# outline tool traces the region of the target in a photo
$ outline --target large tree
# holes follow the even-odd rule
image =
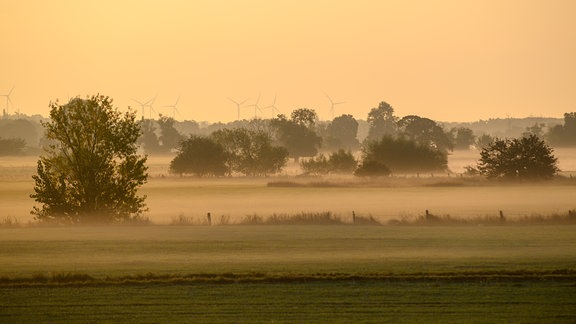
[[[410,115],[402,118],[398,122],[399,135],[421,145],[430,147],[430,148],[444,152],[452,151],[453,147],[452,138],[434,121],[427,118],[421,117],[414,115]]]
[[[333,119],[333,121],[327,126],[326,131],[327,138],[324,141],[324,147],[330,149],[337,149],[356,150],[359,148],[360,144],[357,139],[358,127],[358,123],[352,115],[343,115]]]
[[[495,179],[522,180],[544,180],[551,179],[559,170],[557,164],[557,159],[553,154],[553,150],[542,140],[535,135],[531,135],[517,139],[496,139],[481,151],[481,156],[477,166],[480,173],[488,178]]]
[[[41,156],[37,164],[37,175],[32,176],[35,182],[34,192],[31,196],[40,206],[35,206],[31,212],[38,220],[45,221],[55,220],[68,223],[109,222],[139,218],[145,210],[145,196],[138,196],[137,191],[147,180],[146,157],[137,155],[137,141],[140,134],[140,123],[136,122],[135,112],[130,112],[122,114],[112,106],[112,99],[99,95],[85,99],[75,98],[64,105],[60,105],[56,102],[50,104],[50,121],[42,124],[46,130],[46,137],[53,142],[46,149],[46,154]]]
[[[298,118],[290,120],[286,119],[284,115],[280,115],[271,121],[271,125],[275,132],[277,141],[287,149],[291,158],[292,156],[297,162],[300,157],[314,157],[318,152],[318,150],[322,143],[322,138],[318,136],[314,129],[306,126],[310,122],[304,122]]]
[[[160,115],[160,117],[157,122],[159,126],[161,135],[158,138],[161,143],[161,148],[162,152],[167,153],[174,149],[178,147],[181,141],[186,138],[181,134],[178,131],[174,126],[176,122],[174,118]]]
[[[193,136],[181,142],[179,147],[177,156],[170,162],[170,172],[180,174],[193,174],[200,177],[207,176],[223,176],[231,171],[227,165],[228,155],[223,146],[218,143],[214,140],[210,138],[201,136]]]
[[[244,128],[239,128],[235,129],[225,129],[214,132],[210,137],[223,147],[228,156],[227,164],[232,171],[244,174],[248,176],[264,176],[280,172],[282,168],[286,165],[288,157],[288,152],[286,148],[273,145],[270,135],[261,131],[251,130]]]
[[[569,113],[564,113],[564,125],[557,125],[549,129],[547,136],[548,142],[552,145],[557,147],[564,146],[576,146],[576,112]]]
[[[380,140],[384,136],[395,136],[397,129],[397,123],[398,118],[394,116],[394,110],[392,106],[386,102],[383,101],[379,103],[378,108],[373,108],[369,113],[367,118],[370,128],[366,140],[369,141]]]

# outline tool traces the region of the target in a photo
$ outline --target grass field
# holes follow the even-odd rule
[[[427,227],[411,226],[232,226],[61,227],[41,228],[0,228],[0,305],[0,322],[70,321],[165,322],[183,321],[206,322],[300,322],[304,321],[337,322],[570,322],[576,315],[576,226],[454,226]]]
[[[575,187],[572,181],[553,182],[545,185],[456,185],[458,177],[392,179],[386,182],[345,185],[350,179],[321,179],[318,185],[292,186],[268,186],[273,180],[309,184],[318,180],[293,178],[203,180],[165,176],[165,160],[152,160],[151,179],[141,191],[148,196],[149,217],[154,225],[128,226],[24,226],[30,219],[32,181],[35,159],[2,159],[0,165],[0,322],[211,322],[392,322],[485,323],[536,322],[573,323],[576,316],[576,226],[512,221],[535,215],[548,216],[574,210]],[[351,224],[353,210],[358,217],[372,217],[385,224],[391,219],[412,220],[422,216],[428,208],[434,215],[465,219],[495,218],[502,209],[508,222],[476,222],[451,226],[441,223],[432,226],[406,225],[365,226]],[[342,221],[340,225],[237,225],[248,216],[297,215],[303,212],[314,214],[327,212]],[[211,212],[214,226],[165,225],[184,220],[181,224],[204,224],[207,212]],[[455,162],[463,164],[469,157],[461,157]]]

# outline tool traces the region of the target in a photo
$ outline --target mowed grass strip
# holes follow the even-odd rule
[[[0,322],[49,322],[53,323],[88,322],[136,322],[140,323],[177,322],[211,323],[276,322],[288,323],[319,322],[325,323],[378,322],[408,323],[423,322],[462,323],[488,322],[492,323],[531,322],[571,323],[576,316],[576,290],[573,284],[552,281],[490,282],[445,282],[429,281],[407,282],[363,281],[348,280],[335,282],[316,281],[312,282],[282,283],[193,284],[177,285],[168,284],[125,286],[0,288]]]

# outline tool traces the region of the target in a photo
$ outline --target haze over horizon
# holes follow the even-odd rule
[[[98,93],[112,97],[116,107],[123,109],[130,105],[140,113],[141,109],[136,100],[144,102],[156,97],[154,110],[172,117],[172,106],[179,97],[177,119],[217,122],[228,122],[237,119],[236,105],[227,98],[254,104],[260,94],[259,107],[271,106],[276,96],[276,107],[285,115],[298,108],[314,108],[322,119],[331,119],[329,95],[334,102],[345,102],[335,106],[335,116],[348,113],[362,119],[382,100],[390,103],[399,117],[413,114],[441,121],[470,121],[493,118],[541,116],[561,118],[564,112],[576,111],[576,1],[567,0],[453,1],[392,0],[388,1],[293,1],[285,3],[256,0],[230,1],[217,0],[179,1],[75,1],[3,0],[0,6],[0,39],[3,49],[0,53],[0,96],[12,90],[10,112],[48,115],[50,101],[66,102],[70,97],[91,95]],[[254,118],[254,107],[242,107],[240,118]],[[273,110],[265,108],[259,117],[270,118]],[[6,109],[5,97],[0,97],[0,109]]]

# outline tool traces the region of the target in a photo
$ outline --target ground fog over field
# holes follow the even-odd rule
[[[508,218],[565,213],[574,208],[576,189],[569,179],[576,167],[576,150],[557,150],[557,155],[566,180],[539,184],[514,184],[498,185],[474,182],[461,178],[465,166],[475,163],[479,153],[474,151],[456,152],[449,156],[450,174],[426,174],[401,176],[375,181],[365,181],[349,176],[330,178],[297,178],[298,169],[293,165],[280,177],[257,178],[240,177],[217,179],[202,179],[169,175],[167,171],[171,157],[150,157],[149,162],[150,181],[142,188],[141,193],[147,195],[149,211],[145,214],[153,223],[168,224],[182,219],[195,224],[205,223],[207,212],[211,213],[213,224],[238,223],[248,215],[266,217],[276,214],[287,214],[292,215],[304,212],[330,212],[345,222],[351,222],[353,211],[357,216],[372,217],[382,222],[394,219],[412,219],[423,216],[427,210],[436,215],[460,218],[485,217],[496,217],[501,209]],[[29,212],[34,203],[28,196],[32,191],[33,183],[31,176],[35,171],[36,157],[23,157],[19,158],[3,158],[0,162],[0,208],[3,217],[9,217],[25,223],[33,219]],[[279,182],[289,183],[289,186],[268,186]]]

